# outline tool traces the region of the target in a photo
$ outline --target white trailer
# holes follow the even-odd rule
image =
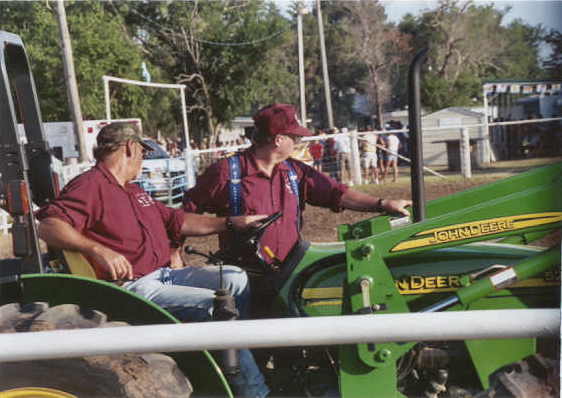
[[[53,150],[53,154],[62,161],[72,158],[79,158],[77,141],[72,122],[67,122],[44,122],[43,125],[45,136],[50,148]],[[127,118],[123,119],[114,119],[110,121],[104,119],[98,120],[83,120],[84,139],[88,158],[91,163],[93,160],[93,147],[95,146],[97,135],[103,126],[111,122],[130,122],[138,124],[142,132],[142,123],[140,118]],[[26,140],[23,124],[18,124],[18,131],[21,142],[25,142]]]

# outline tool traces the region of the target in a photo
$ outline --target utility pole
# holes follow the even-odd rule
[[[306,111],[305,90],[304,67],[303,35],[302,16],[308,13],[307,8],[303,6],[299,6],[297,13],[298,46],[299,71],[300,93],[300,98],[301,124],[306,128]]]
[[[61,43],[61,47],[63,55],[63,63],[68,96],[72,120],[79,153],[79,161],[84,162],[89,161],[86,152],[84,134],[83,123],[78,90],[74,68],[72,50],[66,16],[64,0],[57,0],[57,10],[58,24]]]
[[[327,61],[325,43],[322,14],[321,9],[321,1],[317,0],[317,10],[318,24],[320,43],[321,56],[323,75],[324,87],[328,121],[329,127],[331,130],[334,126],[334,123],[331,98],[329,77],[327,65]]]

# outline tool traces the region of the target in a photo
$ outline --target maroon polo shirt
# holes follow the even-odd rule
[[[103,163],[98,163],[88,171],[75,178],[67,184],[58,198],[36,213],[39,220],[49,217],[54,217],[68,223],[84,235],[125,256],[133,266],[134,277],[138,278],[170,263],[169,239],[178,241],[181,236],[181,227],[186,214],[180,210],[170,208],[153,199],[136,184],[129,183],[122,187]],[[109,273],[94,264],[99,279],[111,279]]]
[[[277,164],[270,177],[257,166],[254,150],[250,148],[240,154],[242,205],[242,214],[246,215],[265,214],[270,215],[283,209],[283,216],[266,229],[261,244],[270,248],[278,259],[283,261],[299,238],[297,205],[303,211],[306,204],[329,208],[336,212],[343,211],[342,195],[348,187],[340,183],[300,161],[289,159],[298,174],[300,203],[297,203],[297,196],[293,193],[288,176],[289,167],[284,162]],[[225,158],[211,165],[197,180],[196,186],[186,192],[184,199],[184,210],[188,212],[206,212],[224,216],[231,215],[229,186],[230,174],[228,159]],[[233,237],[232,233],[222,233],[220,237],[221,246],[228,244]]]

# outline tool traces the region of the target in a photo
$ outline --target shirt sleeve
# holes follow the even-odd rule
[[[321,207],[328,208],[335,212],[340,212],[344,210],[342,197],[348,188],[345,184],[338,183],[337,181],[326,174],[322,173],[311,167],[299,161],[292,161],[297,165],[299,170],[303,174],[299,178],[303,194],[303,200],[308,204]]]
[[[229,173],[228,161],[224,159],[209,166],[203,174],[197,178],[196,185],[185,193],[183,200],[183,208],[186,212],[201,213],[206,212],[216,214],[223,214],[228,213],[229,193],[228,187]]]
[[[67,184],[59,196],[53,202],[37,211],[36,216],[39,221],[49,217],[56,218],[69,224],[77,230],[81,232],[90,228],[101,218],[103,211],[102,202],[97,194],[100,191],[94,187],[95,182],[85,176],[81,178],[76,178]]]
[[[167,206],[159,201],[155,201],[155,205],[156,205],[161,215],[164,222],[170,243],[170,246],[175,248],[180,247],[184,239],[183,235],[181,231],[183,223],[185,219],[185,212],[179,209],[175,209]]]

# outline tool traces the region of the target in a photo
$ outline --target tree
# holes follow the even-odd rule
[[[141,63],[144,59],[141,49],[123,32],[121,20],[107,11],[104,4],[97,2],[74,2],[68,4],[66,9],[73,50],[76,74],[80,93],[82,111],[84,119],[100,119],[105,117],[102,77],[104,74],[136,79],[141,78]],[[55,10],[49,2],[6,2],[0,4],[1,24],[3,29],[19,34],[25,42],[37,86],[44,121],[61,121],[70,120]],[[141,89],[134,87],[123,87],[113,91],[112,108],[117,116],[128,117],[136,116],[147,119],[150,100]]]
[[[349,37],[349,42],[352,46],[348,47],[347,62],[361,63],[366,72],[365,77],[362,82],[365,91],[371,99],[376,109],[378,128],[381,128],[381,123],[383,119],[384,106],[391,98],[392,83],[391,78],[397,66],[404,63],[411,50],[409,43],[410,39],[409,35],[396,30],[392,25],[387,23],[384,7],[376,2],[364,0],[355,2],[347,2],[342,5],[347,12],[347,16],[344,20],[343,26],[347,26],[346,33]]]
[[[509,12],[509,7],[502,11],[495,10],[492,5],[476,6],[470,1],[462,2],[442,0],[436,10],[430,11],[415,19],[410,15],[399,25],[400,31],[413,34],[416,48],[430,47],[428,72],[424,74],[422,86],[423,105],[430,109],[435,110],[448,106],[471,106],[482,97],[481,86],[483,80],[508,79],[539,79],[543,73],[539,67],[538,60],[541,26],[534,28],[517,19],[507,27],[501,25],[504,16]]]
[[[160,67],[178,83],[187,84],[188,98],[187,111],[190,116],[193,130],[198,130],[199,136],[209,134],[212,142],[216,142],[219,125],[229,123],[234,117],[281,98],[269,99],[270,94],[284,93],[291,76],[279,61],[281,57],[277,49],[285,43],[282,33],[291,27],[274,6],[255,1],[241,1],[203,2],[162,2],[135,3],[117,2],[120,12],[126,12],[126,20],[130,31],[142,45],[152,62]]]
[[[559,79],[562,77],[562,32],[555,30],[551,30],[545,37],[545,41],[552,47],[552,51],[550,55],[543,61],[543,66],[547,73],[549,77]]]
[[[21,2],[1,2],[0,7],[0,29],[18,34],[26,45],[31,68],[35,78],[43,117],[45,121],[51,121],[70,120],[60,49],[58,38],[57,23],[53,10],[44,3],[34,2],[29,2],[25,4]]]
[[[138,80],[142,78],[141,63],[146,62],[154,81],[186,84],[191,135],[198,138],[208,134],[214,140],[221,126],[229,124],[236,116],[254,114],[259,108],[276,101],[298,104],[299,94],[295,19],[283,17],[276,5],[262,1],[194,1],[159,2],[96,1],[68,2],[67,13],[84,118],[105,118],[101,75],[105,74]],[[332,99],[336,126],[354,124],[353,104],[356,94],[368,94],[376,106],[379,121],[386,106],[401,107],[405,105],[407,66],[414,53],[429,45],[428,70],[423,74],[422,93],[424,106],[430,109],[469,105],[480,99],[482,81],[500,79],[533,79],[546,76],[539,62],[539,46],[547,40],[557,50],[543,63],[551,77],[560,77],[560,33],[554,31],[547,34],[541,26],[534,27],[517,20],[506,26],[501,23],[509,8],[499,11],[489,5],[443,0],[436,9],[415,17],[408,14],[397,27],[387,22],[381,3],[363,0],[358,2],[326,1],[322,3]],[[54,8],[49,2],[0,2],[0,28],[19,34],[26,43],[45,121],[70,120]],[[112,117],[141,117],[146,131],[172,135],[180,129],[182,112],[176,92],[112,84],[111,89]],[[313,13],[303,17],[304,35],[307,113],[318,127],[326,127],[325,109],[317,25]]]

